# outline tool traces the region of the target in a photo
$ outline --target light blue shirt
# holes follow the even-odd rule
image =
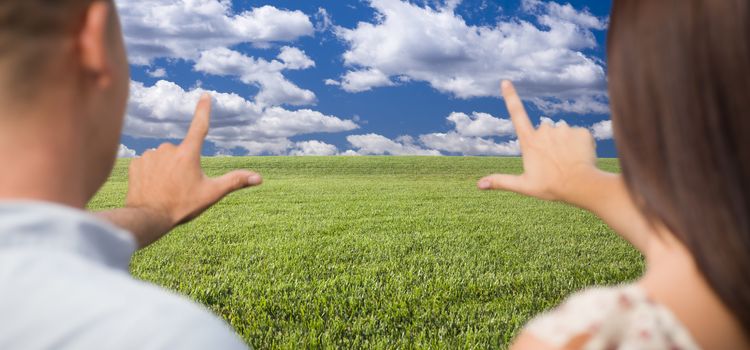
[[[84,211],[53,204],[34,202],[0,202],[0,349],[248,349],[230,327],[203,307],[185,298],[161,288],[132,278],[128,271],[128,264],[137,246],[132,235]]]

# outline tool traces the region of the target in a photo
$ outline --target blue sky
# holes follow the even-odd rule
[[[412,155],[518,155],[518,146],[497,88],[501,78],[515,80],[534,122],[564,122],[592,129],[597,139],[599,156],[617,156],[611,138],[606,87],[605,38],[610,1],[577,1],[563,2],[532,0],[512,1],[468,0],[415,1],[393,0],[352,1],[124,0],[118,2],[131,64],[131,98],[121,145],[121,156],[136,155],[165,141],[176,142],[185,133],[198,95],[206,90],[214,95],[215,113],[204,155]]]

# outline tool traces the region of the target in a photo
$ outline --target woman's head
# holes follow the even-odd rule
[[[644,212],[650,219],[666,226],[689,248],[706,280],[742,323],[746,331],[750,331],[750,2],[743,0],[614,0],[608,41],[609,83],[614,128],[624,175],[629,188]]]
[[[90,196],[107,179],[117,151],[128,92],[129,74],[123,39],[113,2],[109,0],[1,0],[0,5],[0,101],[4,111],[0,117],[0,122],[6,122],[7,129],[29,126],[44,128],[57,128],[59,133],[66,131],[71,135],[60,135],[59,140],[71,140],[65,146],[74,147],[80,164],[87,166],[85,185]]]

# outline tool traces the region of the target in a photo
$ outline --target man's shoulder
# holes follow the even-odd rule
[[[26,269],[2,272],[0,292],[4,297],[0,302],[1,318],[13,318],[15,324],[11,333],[5,332],[12,339],[0,339],[0,349],[6,345],[31,345],[24,348],[45,348],[44,344],[71,344],[71,348],[181,348],[185,349],[214,348],[242,349],[247,348],[227,324],[204,307],[182,296],[152,284],[134,279],[123,271],[90,264],[86,260],[75,257],[61,256],[38,261],[25,261]],[[28,338],[34,329],[43,329],[48,337]],[[22,258],[14,263],[25,263]]]
[[[138,292],[125,296],[131,302],[121,312],[128,315],[126,321],[119,326],[132,327],[141,338],[138,342],[147,345],[157,343],[163,343],[165,348],[198,349],[208,348],[233,349],[246,349],[247,347],[229,326],[221,319],[203,306],[192,301],[183,296],[145,282],[135,280],[132,288]]]
[[[217,348],[226,349],[246,349],[247,347],[224,321],[203,306],[181,295],[146,282],[128,278],[120,287],[128,286],[120,292],[109,289],[111,299],[122,298],[118,300],[111,300],[118,305],[111,313],[110,321],[112,322],[111,332],[121,334],[143,347],[193,349]],[[118,332],[117,327],[130,330],[125,332]]]

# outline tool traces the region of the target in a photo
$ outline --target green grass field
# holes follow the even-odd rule
[[[495,172],[520,173],[520,158],[399,157],[250,157],[204,159],[204,168],[209,175],[217,175],[236,168],[249,168],[263,173],[265,185],[232,194],[195,221],[179,228],[152,246],[136,254],[131,265],[132,275],[186,295],[224,317],[248,343],[257,348],[504,348],[530,317],[551,307],[576,290],[591,285],[612,284],[635,279],[645,266],[641,255],[590,213],[557,203],[544,202],[509,193],[477,191],[475,185],[477,178]],[[127,161],[119,161],[109,182],[90,204],[93,209],[113,208],[123,204],[127,183]],[[601,160],[601,168],[617,172],[617,160]]]

